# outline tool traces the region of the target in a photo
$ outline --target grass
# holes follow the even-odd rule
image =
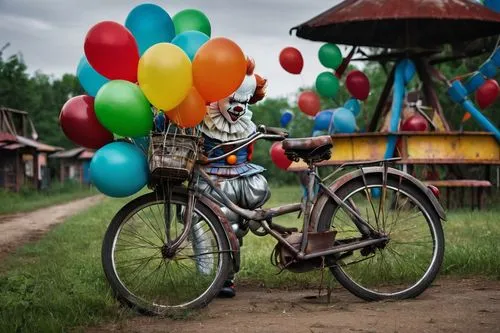
[[[61,332],[73,327],[81,327],[120,320],[132,314],[120,307],[111,296],[109,287],[103,275],[100,259],[100,249],[105,230],[111,218],[122,205],[130,199],[106,199],[104,202],[87,211],[70,218],[47,234],[41,241],[24,246],[0,264],[0,332]],[[499,239],[500,235],[500,209],[479,212],[455,211],[448,214],[449,221],[444,223],[446,242],[445,260],[440,273],[455,276],[480,276],[492,279],[500,279]],[[266,287],[297,288],[316,286],[321,282],[319,271],[297,274],[286,271],[276,276],[277,270],[269,262],[270,252],[276,242],[270,237],[259,238],[250,234],[245,237],[242,252],[242,268],[237,277],[237,284],[249,284]],[[269,206],[298,200],[301,194],[299,189],[293,186],[274,189]],[[302,220],[291,214],[287,217],[280,217],[277,223],[300,226]]]
[[[95,188],[83,187],[79,184],[69,182],[64,184],[58,183],[53,183],[50,188],[50,189],[42,191],[36,191],[29,188],[23,188],[20,192],[16,193],[4,190],[5,191],[0,191],[0,215],[21,212],[25,212],[34,210],[52,205],[66,202],[81,198],[99,193]]]

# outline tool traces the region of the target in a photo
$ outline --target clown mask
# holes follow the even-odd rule
[[[239,88],[230,96],[219,101],[218,106],[221,113],[227,121],[233,124],[237,122],[245,113],[247,110],[249,102],[255,92],[257,85],[256,79],[254,75],[246,75],[245,78]]]

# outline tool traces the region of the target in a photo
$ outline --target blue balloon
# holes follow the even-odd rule
[[[500,13],[500,0],[485,0],[484,2],[484,6],[485,6],[491,10],[497,13]]]
[[[166,130],[166,118],[164,113],[162,112],[161,112],[157,114],[154,119],[155,129],[158,132],[165,132]]]
[[[204,44],[210,39],[207,35],[199,31],[187,31],[179,34],[172,40],[172,44],[176,45],[182,49],[187,55],[192,62],[199,48]]]
[[[148,153],[149,149],[150,140],[149,136],[143,136],[145,137],[141,137],[133,138],[132,140],[135,145],[139,148],[146,154]]]
[[[144,153],[137,147],[132,144],[124,142],[114,142],[106,145],[99,149],[93,157],[90,166],[90,176],[92,182],[100,192],[111,197],[126,197],[134,194],[143,188],[147,183],[149,175],[149,171],[147,159]]]
[[[371,191],[371,195],[372,199],[379,199],[381,195],[381,189],[379,188],[372,188]]]
[[[126,19],[125,26],[134,36],[138,46],[140,55],[141,55],[149,48],[157,43],[170,42],[175,36],[175,29],[174,24],[169,14],[164,9],[157,5],[153,4],[142,4],[135,7],[128,15]]]
[[[280,119],[280,125],[283,129],[284,128],[290,123],[294,116],[293,112],[289,111],[285,111],[282,115]]]
[[[349,98],[351,99],[347,100],[343,107],[351,111],[355,117],[357,117],[361,111],[361,106],[359,100],[354,98]]]
[[[335,133],[354,133],[356,130],[356,122],[355,117],[351,111],[345,108],[339,108],[334,112],[333,117],[333,121],[335,128]]]
[[[314,121],[313,131],[327,131],[331,132],[332,127],[333,125],[332,118],[334,111],[335,110],[330,109],[328,110],[324,110],[320,112],[315,116]]]
[[[94,69],[93,69],[84,55],[80,60],[79,64],[77,68],[77,77],[81,85],[85,91],[89,96],[95,97],[100,88],[110,80],[100,74]]]

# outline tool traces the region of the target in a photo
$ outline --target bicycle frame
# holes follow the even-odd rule
[[[306,260],[322,256],[335,254],[347,251],[351,251],[380,243],[386,242],[388,237],[378,234],[371,226],[368,222],[363,219],[355,209],[341,200],[332,190],[325,186],[324,181],[317,174],[317,167],[311,164],[308,171],[308,193],[305,204],[301,203],[290,204],[268,209],[261,209],[249,210],[241,207],[232,202],[203,169],[197,164],[195,172],[218,194],[222,201],[222,203],[209,195],[209,198],[220,205],[225,206],[233,212],[241,216],[247,220],[252,220],[260,223],[264,230],[284,246],[300,260]],[[353,243],[334,246],[330,249],[306,254],[305,250],[308,242],[309,233],[314,231],[309,229],[310,223],[310,215],[316,196],[312,192],[316,181],[318,181],[321,190],[328,194],[337,204],[345,209],[351,215],[351,219],[353,223],[358,229],[365,239],[360,239]],[[303,212],[303,235],[299,250],[290,243],[278,232],[273,228],[272,219],[275,217],[299,211]],[[364,163],[348,163],[340,167],[334,172],[324,179],[327,180],[345,166],[362,166],[383,163],[384,166],[396,159],[372,161]],[[259,138],[265,137],[267,135],[257,135],[244,145],[247,145]],[[234,152],[229,152],[223,156],[216,159],[224,158]]]

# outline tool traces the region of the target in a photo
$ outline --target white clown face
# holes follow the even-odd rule
[[[249,101],[255,92],[257,84],[256,83],[256,79],[254,75],[247,75],[243,82],[237,90],[230,96],[219,101],[218,103],[219,109],[221,113],[227,121],[234,124],[244,115],[247,110]]]

